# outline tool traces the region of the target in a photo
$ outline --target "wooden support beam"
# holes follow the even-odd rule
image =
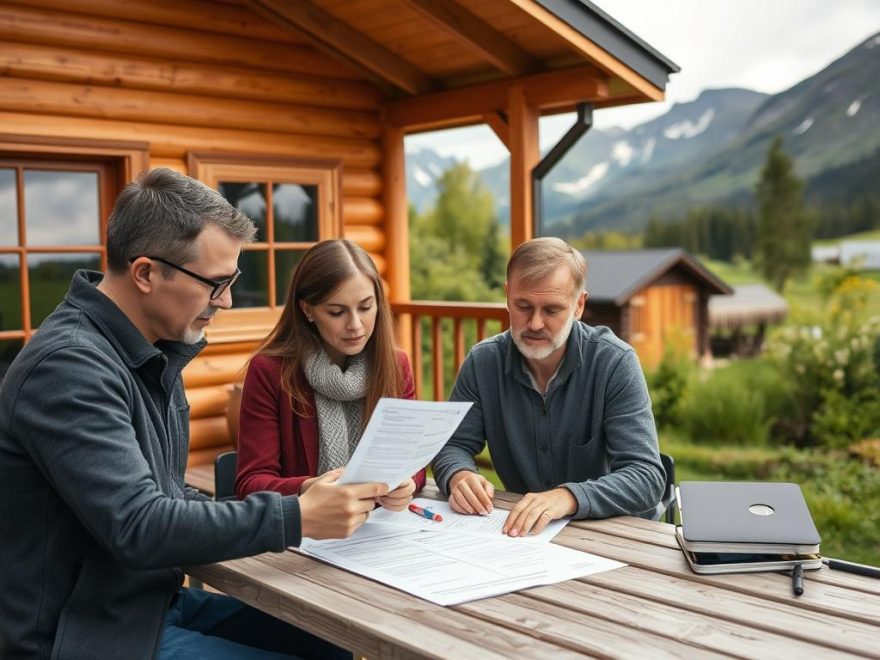
[[[305,36],[319,48],[337,59],[341,59],[374,77],[410,94],[422,94],[433,90],[438,86],[419,69],[324,10],[305,0],[290,2],[286,0],[248,0],[248,5],[277,23],[293,29]]]
[[[529,103],[525,86],[515,86],[510,89],[508,106],[510,153],[510,207],[511,251],[524,242],[532,238],[534,233],[534,223],[532,203],[532,170],[540,161],[539,141],[538,110]]]
[[[485,113],[506,111],[508,100],[508,89],[515,85],[522,88],[524,96],[532,106],[541,111],[572,107],[578,102],[602,100],[608,96],[608,83],[605,75],[592,66],[586,65],[516,78],[485,83],[388,102],[382,106],[388,122],[411,131],[431,130],[484,122]]]
[[[385,212],[384,228],[387,239],[385,254],[387,266],[386,277],[389,287],[389,299],[393,302],[408,302],[411,298],[408,216],[405,176],[404,129],[386,125],[382,137],[382,178],[384,183],[382,200]],[[407,316],[399,319],[398,335],[403,349],[410,353],[414,350],[421,350],[420,345],[411,346],[411,318]]]
[[[551,30],[564,40],[576,53],[589,59],[602,69],[628,83],[639,92],[645,96],[645,100],[659,101],[664,99],[664,92],[603,49],[567,23],[533,0],[510,0],[511,4]]]
[[[517,76],[539,71],[543,68],[541,62],[512,42],[505,36],[452,0],[400,0],[434,25],[447,33],[469,50],[505,73]]]
[[[501,142],[509,149],[509,127],[506,114],[498,111],[492,111],[483,114],[483,120],[493,131]]]

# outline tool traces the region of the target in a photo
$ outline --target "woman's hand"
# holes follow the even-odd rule
[[[414,480],[410,478],[395,489],[383,496],[377,498],[377,502],[386,509],[393,511],[403,511],[412,500],[416,487]]]
[[[329,471],[321,475],[307,479],[301,484],[299,494],[301,495],[305,494],[308,489],[312,484],[323,476],[330,475],[330,481],[336,481],[342,474],[344,470],[344,467],[340,467]]]

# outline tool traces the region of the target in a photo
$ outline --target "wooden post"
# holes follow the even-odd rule
[[[539,141],[538,110],[528,104],[524,85],[515,85],[508,90],[508,113],[509,123],[508,132],[510,155],[510,206],[511,250],[534,236],[534,222],[532,204],[532,187],[531,172],[540,160]]]
[[[405,180],[404,129],[383,122],[382,144],[383,154],[382,160],[383,202],[386,215],[385,223],[386,239],[385,256],[387,267],[386,276],[389,287],[388,295],[391,302],[409,302],[411,298],[408,219],[408,211]],[[415,362],[414,350],[420,350],[420,346],[412,346],[411,321],[410,315],[401,315],[398,319],[397,335],[400,345],[411,357],[411,362]]]

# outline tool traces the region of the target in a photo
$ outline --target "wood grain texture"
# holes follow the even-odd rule
[[[304,73],[291,74],[243,67],[204,64],[131,54],[111,54],[95,50],[88,44],[79,48],[3,41],[0,45],[0,71],[4,76],[37,80],[46,80],[142,90],[172,92],[343,109],[375,110],[382,97],[374,86],[367,83]]]
[[[790,595],[790,577],[776,574],[696,576],[685,566],[680,552],[668,545],[672,526],[626,517],[617,519],[572,522],[555,538],[557,542],[634,564],[618,570],[446,608],[439,607],[379,583],[293,553],[272,554],[188,570],[192,574],[267,611],[370,657],[563,657],[572,655],[606,657],[754,657],[787,659],[791,657],[878,657],[879,619],[867,620],[876,604],[844,605],[840,602],[865,599],[865,592],[840,586],[817,595],[838,602],[823,608]],[[498,508],[509,508],[520,496],[501,492],[495,497]],[[437,489],[430,482],[422,494],[436,497]]]
[[[95,49],[108,52],[219,65],[302,73],[348,79],[359,79],[360,75],[311,47],[285,43],[265,41],[122,20],[114,17],[102,17],[6,5],[0,7],[0,32],[5,39],[35,44]]]

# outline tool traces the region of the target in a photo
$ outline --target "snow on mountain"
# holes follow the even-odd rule
[[[815,120],[811,117],[809,117],[792,130],[792,134],[797,135],[801,135],[807,132],[813,124]]]
[[[695,123],[690,120],[685,120],[669,127],[662,132],[665,138],[672,140],[676,140],[681,138],[690,139],[704,132],[710,125],[715,114],[714,108],[708,108]]]
[[[634,148],[625,140],[623,141],[617,142],[613,145],[612,150],[611,157],[618,162],[621,167],[626,167],[632,159],[636,152]]]
[[[851,103],[847,109],[846,113],[849,118],[855,115],[859,112],[862,103],[864,99],[858,98]]]
[[[649,162],[653,153],[653,151],[656,146],[657,142],[656,138],[652,137],[647,140],[643,149],[641,159],[641,163],[644,164]]]
[[[412,173],[414,179],[421,185],[427,187],[433,182],[433,178],[427,173],[418,165],[414,165]]]
[[[563,182],[556,182],[551,184],[552,190],[570,195],[580,195],[585,192],[598,181],[602,179],[607,173],[609,169],[609,163],[600,163],[591,168],[588,174],[574,182],[569,183]]]

